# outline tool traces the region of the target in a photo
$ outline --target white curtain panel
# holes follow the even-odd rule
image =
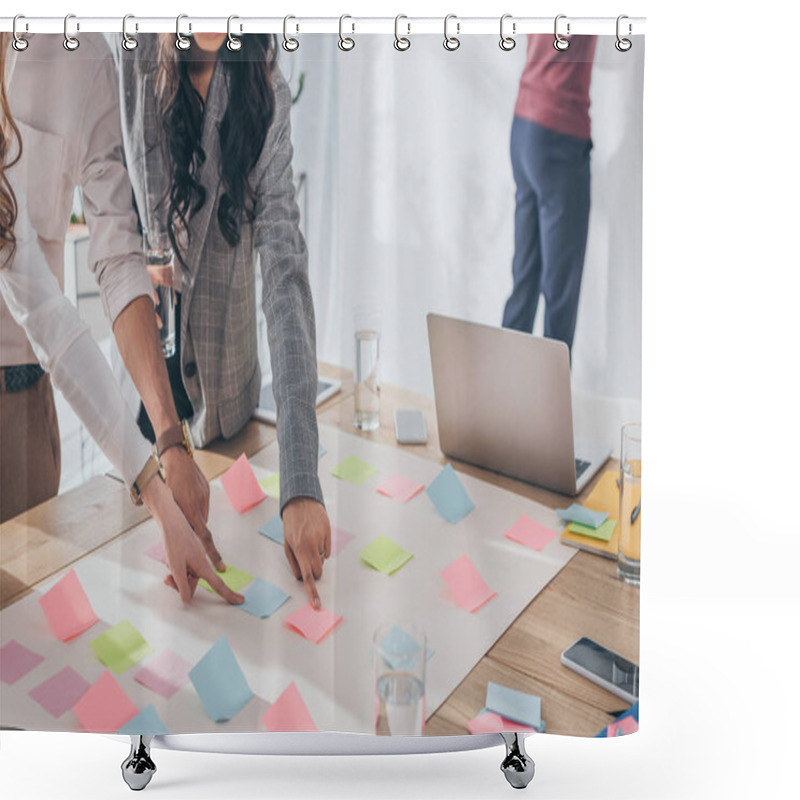
[[[281,66],[295,92],[302,73],[305,87],[293,110],[294,169],[307,175],[307,234],[320,359],[353,366],[353,305],[380,305],[383,313],[382,380],[428,394],[433,394],[425,314],[434,311],[499,326],[512,283],[514,188],[509,153],[510,128],[525,54],[524,36],[512,53],[501,52],[496,36],[465,37],[458,52],[446,52],[439,37],[419,36],[408,52],[396,52],[389,37],[363,35],[352,52],[339,53],[335,36],[306,37],[296,54],[282,54]],[[629,53],[618,53],[610,36],[598,40],[591,87],[592,151],[591,220],[573,355],[573,398],[576,435],[599,438],[617,447],[621,424],[641,418],[641,304],[642,70],[624,68],[645,55],[642,40]],[[534,333],[542,331],[541,306]]]

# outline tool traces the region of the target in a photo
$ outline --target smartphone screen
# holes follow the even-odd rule
[[[583,637],[565,651],[562,656],[563,661],[569,666],[575,665],[580,668],[578,671],[592,674],[605,683],[633,698],[638,698],[639,680],[639,669],[637,665],[602,646],[587,637]]]

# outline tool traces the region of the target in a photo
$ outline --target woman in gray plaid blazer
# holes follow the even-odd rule
[[[330,528],[317,475],[318,435],[315,410],[317,381],[314,310],[308,277],[306,245],[300,231],[291,164],[290,91],[275,62],[274,36],[248,35],[240,52],[229,52],[224,34],[194,34],[190,49],[177,50],[173,36],[142,35],[134,52],[112,45],[119,70],[125,153],[142,228],[158,223],[168,229],[175,249],[175,287],[179,317],[177,354],[167,362],[178,414],[189,420],[196,444],[201,447],[217,437],[231,438],[246,424],[256,406],[261,383],[257,349],[255,268],[260,263],[263,288],[261,303],[267,320],[280,453],[280,491],[287,557],[297,578],[304,580],[311,603],[320,605],[314,581],[321,577],[323,559],[330,555]],[[139,422],[146,435],[150,424],[143,412]]]

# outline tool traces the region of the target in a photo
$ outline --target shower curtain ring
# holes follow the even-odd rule
[[[340,17],[339,24],[339,39],[338,46],[343,51],[350,51],[355,47],[355,42],[353,38],[344,36],[343,31],[344,19],[352,19],[351,15],[345,14]],[[355,23],[351,23],[351,33],[355,33]]]
[[[296,38],[288,36],[288,24],[289,20],[294,20],[297,18],[291,15],[287,15],[284,19],[283,28],[283,41],[282,45],[284,50],[288,52],[295,52],[299,47],[299,40]],[[295,33],[299,32],[299,24],[295,23]]]
[[[25,15],[18,14],[13,18],[12,35],[12,47],[19,52],[26,50],[29,45],[28,40],[22,37],[17,30],[19,20],[25,19]],[[27,29],[27,22],[25,28]]]
[[[616,39],[615,46],[618,51],[622,52],[626,52],[630,50],[632,46],[631,40],[627,38],[623,38],[621,35],[621,21],[630,18],[626,15],[621,15],[617,18],[616,29]],[[630,22],[628,24],[628,35],[632,34],[632,26]]]
[[[64,19],[64,36],[63,47],[68,51],[72,52],[78,49],[80,43],[78,39],[70,35],[68,28],[70,19],[76,19],[76,14],[67,14]],[[79,23],[76,23],[76,31],[80,30]]]
[[[240,51],[242,47],[242,40],[234,36],[231,31],[231,25],[233,20],[239,19],[239,17],[235,15],[231,15],[228,19],[227,28],[227,34],[228,40],[226,45],[229,51],[234,52]],[[240,34],[242,30],[242,26],[240,24]]]
[[[555,17],[554,28],[555,39],[553,44],[555,49],[560,52],[567,50],[570,42],[559,34],[559,21],[562,19],[567,19],[567,15],[560,14]],[[570,35],[571,24],[568,20],[566,27],[567,31],[567,35]]]
[[[454,14],[449,14],[445,17],[444,24],[444,38],[443,45],[446,50],[452,52],[458,49],[460,45],[460,41],[458,38],[458,34],[460,34],[460,22],[456,21],[456,35],[452,37],[449,33],[449,21],[458,17]]]
[[[189,49],[191,45],[191,40],[181,34],[180,27],[182,19],[188,19],[188,14],[179,14],[176,19],[176,36],[175,47],[181,51],[185,51]],[[191,32],[191,23],[189,23],[189,32]]]
[[[402,52],[408,50],[411,45],[410,39],[406,37],[401,37],[399,34],[399,23],[401,19],[407,19],[406,15],[402,14],[395,17],[395,38],[394,45],[395,49]],[[410,34],[410,23],[406,22],[407,30],[407,34]]]
[[[510,36],[505,35],[504,27],[506,19],[512,19],[512,14],[503,14],[500,20],[500,38],[499,47],[506,52],[513,50],[516,45],[516,41],[513,37],[516,33],[516,23],[512,21],[512,35]]]
[[[127,23],[129,19],[135,19],[134,15],[128,14],[123,17],[122,28],[122,41],[121,46],[127,51],[132,51],[136,49],[138,45],[138,40],[127,33]],[[138,24],[136,24],[135,28],[138,32]]]

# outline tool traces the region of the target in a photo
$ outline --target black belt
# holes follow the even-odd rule
[[[23,391],[34,385],[45,373],[40,364],[26,364],[0,368],[0,392],[11,393]]]

